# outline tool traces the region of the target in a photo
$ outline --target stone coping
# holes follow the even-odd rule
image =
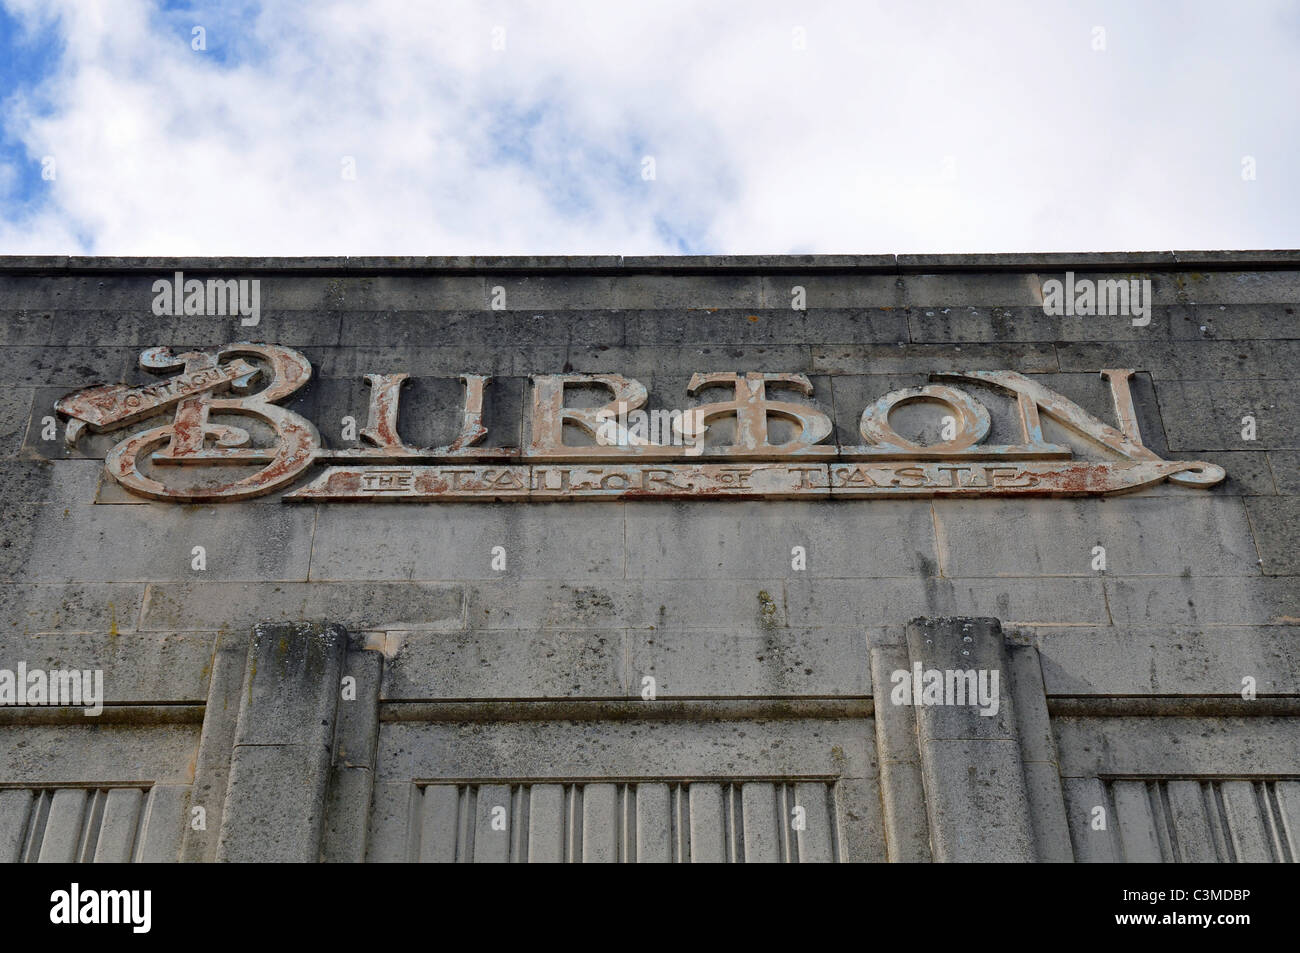
[[[483,273],[557,275],[809,273],[917,274],[1058,271],[1171,271],[1300,270],[1300,250],[1275,250],[1051,253],[999,253],[912,255],[527,256],[439,256],[212,257],[0,256],[0,274],[112,274],[185,270],[207,272],[355,275],[396,274],[468,274]]]

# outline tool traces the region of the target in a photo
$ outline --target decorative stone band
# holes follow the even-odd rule
[[[1008,495],[1072,496],[1119,493],[1136,490],[1200,466],[1193,462],[1122,462],[1118,463],[1044,462],[975,463],[781,464],[454,466],[370,466],[329,468],[308,485],[283,497],[290,502],[390,501],[403,502],[682,498],[772,499],[813,497],[846,499]]]

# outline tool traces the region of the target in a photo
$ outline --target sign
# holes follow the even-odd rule
[[[639,382],[613,373],[536,375],[531,378],[529,437],[524,448],[484,447],[483,409],[492,378],[466,373],[457,439],[443,447],[410,447],[397,432],[403,374],[369,374],[368,421],[355,448],[326,449],[313,422],[279,405],[311,379],[311,363],[294,349],[243,341],[214,350],[174,354],[164,346],[143,351],[140,366],[172,377],[148,386],[108,385],[81,390],[56,402],[71,446],[86,431],[107,432],[169,413],[170,419],[126,438],[108,451],[107,472],[130,492],[157,500],[216,502],[251,498],[290,487],[316,465],[326,465],[314,480],[282,497],[286,502],[526,500],[672,498],[883,498],[1028,495],[1073,496],[1128,492],[1164,481],[1205,488],[1224,480],[1223,468],[1203,461],[1165,461],[1142,444],[1130,389],[1131,370],[1102,370],[1109,384],[1118,428],[1110,426],[1031,378],[1013,371],[978,371],[932,375],[933,383],[886,394],[861,412],[858,445],[827,444],[833,421],[813,405],[780,399],[779,390],[812,396],[813,386],[804,374],[718,372],[693,375],[686,395],[722,386],[731,397],[677,411],[645,411],[647,391]],[[1014,444],[988,445],[991,420],[986,406],[955,384],[964,380],[999,389],[1015,400],[1019,438]],[[917,401],[937,405],[946,413],[941,442],[920,445],[899,434],[889,422],[894,409]],[[1043,436],[1044,416],[1097,447],[1109,459],[1086,462]],[[176,467],[257,469],[238,479],[170,486],[162,477]],[[610,400],[599,408],[569,404],[569,390],[582,387],[606,391]],[[719,419],[729,424],[730,441],[709,445],[703,436]],[[771,443],[770,423],[784,420],[795,436]],[[253,430],[274,436],[265,446],[255,446]],[[249,417],[259,425],[248,430],[229,421]],[[656,417],[668,427],[639,426]],[[575,430],[586,442],[567,439]]]

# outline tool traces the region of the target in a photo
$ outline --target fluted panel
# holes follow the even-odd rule
[[[143,841],[144,825],[148,812],[150,788],[97,788],[63,787],[59,788],[12,788],[0,790],[0,862],[99,862],[122,863],[137,859]]]
[[[1300,859],[1300,781],[1290,780],[1172,778],[1168,779],[1118,779],[1104,782],[1113,815],[1118,857],[1129,862],[1295,862]]]
[[[416,785],[408,831],[407,857],[416,861],[443,862],[831,862],[841,861],[835,785],[827,781],[715,780],[686,781],[653,779],[621,782],[557,782],[518,780],[489,783],[425,783]]]

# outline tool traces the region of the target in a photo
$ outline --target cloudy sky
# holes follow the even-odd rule
[[[891,2],[482,2],[159,2],[155,0],[0,0],[0,254],[452,254],[853,253],[1300,247],[1300,5],[1291,0],[941,3],[917,0]]]

